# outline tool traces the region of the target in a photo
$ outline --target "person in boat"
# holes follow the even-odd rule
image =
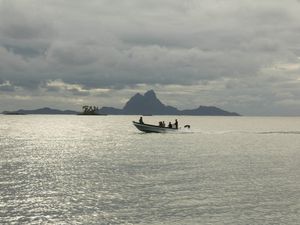
[[[140,124],[144,124],[143,119],[144,118],[140,117],[139,122]]]
[[[168,128],[172,128],[172,126],[171,122],[169,122],[168,127]]]
[[[178,123],[177,119],[175,119],[175,123],[174,124],[176,129],[178,129]]]
[[[165,127],[165,122],[164,121],[160,121],[159,124],[160,127]]]

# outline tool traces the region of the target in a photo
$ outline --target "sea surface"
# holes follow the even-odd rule
[[[34,115],[16,116],[0,115],[0,224],[159,224],[183,225],[194,224],[212,225],[235,224],[240,225],[269,224],[300,225],[300,117],[196,117],[178,116],[179,126],[190,124],[192,129],[163,134],[142,134],[132,124],[132,120],[138,120],[139,116],[54,116]],[[144,118],[144,122],[157,123],[161,120],[167,122],[176,120],[175,116],[153,116]]]

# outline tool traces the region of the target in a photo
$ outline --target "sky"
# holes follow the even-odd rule
[[[200,105],[215,106],[249,116],[300,116],[300,0],[134,0],[0,0],[0,111],[8,110],[41,108],[46,106],[61,109],[74,109],[79,111],[83,105],[111,106],[121,108],[129,98],[138,92],[143,93],[152,88],[163,103],[182,109],[196,108]]]

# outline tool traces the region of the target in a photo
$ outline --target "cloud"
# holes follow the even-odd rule
[[[15,87],[8,81],[4,81],[3,83],[0,83],[0,91],[5,92],[13,92],[15,91]]]
[[[0,11],[0,26],[1,38],[0,36],[1,45],[9,51],[21,56],[26,57],[33,57],[44,53],[49,46],[52,40],[54,33],[54,29],[52,24],[48,18],[43,17],[43,13],[39,13],[38,5],[37,7],[32,1],[27,3],[26,5],[26,1],[18,1],[18,3],[15,1],[2,0],[0,3],[1,4]]]
[[[210,104],[217,104],[244,114],[257,114],[271,112],[277,109],[278,102],[294,102],[300,95],[297,91],[299,84],[300,28],[299,1],[290,0],[286,1],[273,0],[259,1],[217,0],[187,1],[171,0],[160,1],[156,0],[132,1],[93,0],[86,2],[82,1],[50,0],[43,1],[33,0],[0,0],[0,79],[3,85],[1,89],[10,89],[11,96],[15,93],[50,99],[60,95],[73,100],[77,96],[84,97],[84,101],[95,100],[97,95],[103,104],[110,103],[103,96],[121,105],[125,94],[154,88],[169,102],[176,106],[198,106],[199,102]],[[172,90],[182,97],[173,97]],[[274,95],[274,93],[286,93],[282,95]],[[105,92],[95,90],[110,90]],[[70,101],[70,107],[75,103]]]

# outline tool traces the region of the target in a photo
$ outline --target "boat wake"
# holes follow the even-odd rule
[[[276,135],[274,134],[283,135],[300,135],[300,131],[275,131],[243,131],[236,130],[218,131],[213,131],[195,130],[187,130],[182,132],[194,133],[198,133],[212,135],[218,135],[235,134],[244,134],[248,135],[250,134],[267,135]]]
[[[256,132],[259,134],[288,134],[286,135],[290,134],[294,134],[299,135],[300,133],[300,131],[267,131],[263,132]]]
[[[179,129],[175,132],[178,133],[195,133],[192,129],[187,127],[184,127]]]

